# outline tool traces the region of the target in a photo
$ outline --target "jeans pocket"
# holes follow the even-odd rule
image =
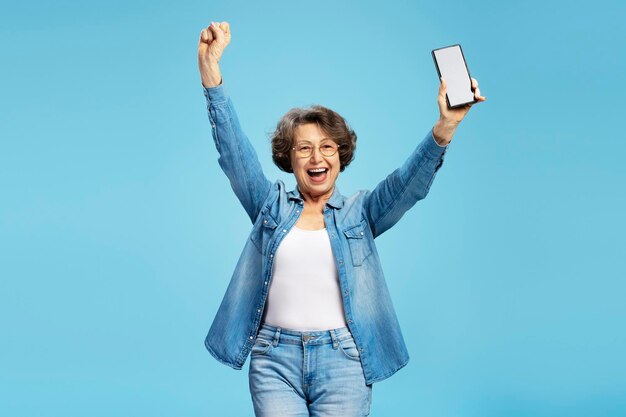
[[[345,356],[352,360],[359,361],[360,363],[360,355],[354,339],[352,337],[339,341],[340,350],[342,351]]]
[[[272,346],[272,343],[264,339],[258,338],[257,338],[251,350],[251,355],[254,356],[263,355],[267,354]]]

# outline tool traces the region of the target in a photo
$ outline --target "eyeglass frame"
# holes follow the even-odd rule
[[[294,150],[296,154],[296,158],[308,158],[312,156],[313,154],[314,149],[317,148],[321,155],[325,157],[330,157],[334,156],[338,152],[342,145],[335,142],[331,139],[326,139],[324,142],[320,143],[320,145],[316,147],[312,143],[308,142],[302,142],[305,143],[309,143],[311,147],[311,150],[309,154],[305,156],[298,156],[297,153],[298,153],[297,149],[297,145],[291,148]],[[336,145],[337,147],[332,154],[328,155],[324,154],[324,153],[321,148],[321,146],[328,143],[329,142],[330,142]]]

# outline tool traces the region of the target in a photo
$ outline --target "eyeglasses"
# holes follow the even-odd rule
[[[328,141],[320,144],[318,148],[321,154],[326,157],[330,157],[336,154],[340,146],[340,145],[332,141]],[[296,153],[296,157],[301,158],[305,158],[310,157],[313,151],[314,147],[313,145],[309,143],[304,142],[298,144],[292,148]]]

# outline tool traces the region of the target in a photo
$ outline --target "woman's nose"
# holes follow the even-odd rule
[[[310,157],[312,161],[320,161],[323,159],[323,155],[322,155],[319,147],[314,147],[311,154],[311,157]]]

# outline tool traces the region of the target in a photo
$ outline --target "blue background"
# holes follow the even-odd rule
[[[471,71],[488,101],[473,108],[457,132],[430,195],[376,242],[412,360],[396,376],[374,386],[372,416],[626,416],[626,275],[623,106],[626,93],[625,6],[617,1],[524,1],[250,2],[66,1],[3,4],[0,31],[0,416],[252,416],[246,371],[234,371],[216,362],[202,344],[251,226],[217,164],[197,68],[196,51],[199,31],[213,20],[229,20],[234,37],[221,62],[225,83],[268,176],[296,183],[272,165],[268,134],[290,107],[321,103],[344,115],[359,135],[356,161],[338,179],[344,195],[373,186],[400,164],[436,121],[438,80],[429,51],[434,48],[461,42]]]

